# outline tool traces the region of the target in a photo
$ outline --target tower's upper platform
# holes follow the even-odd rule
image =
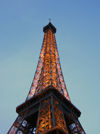
[[[50,21],[48,25],[47,25],[43,28],[43,32],[47,32],[47,30],[51,29],[53,33],[56,33],[56,29],[51,23]]]

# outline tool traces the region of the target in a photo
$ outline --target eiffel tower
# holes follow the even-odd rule
[[[35,74],[30,90],[24,103],[23,103],[16,108],[16,112],[18,113],[18,116],[8,132],[8,134],[86,134],[81,125],[78,119],[80,117],[81,113],[71,102],[64,80],[62,72],[58,53],[56,41],[55,37],[56,29],[53,25],[49,22],[50,23],[43,28],[44,36],[43,42],[40,54],[38,63]]]

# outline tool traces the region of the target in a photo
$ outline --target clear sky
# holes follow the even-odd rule
[[[43,26],[47,25],[49,21],[48,19],[51,18],[51,22],[57,29],[56,38],[60,59],[61,64],[65,82],[68,90],[71,101],[82,113],[81,117],[79,119],[83,127],[87,134],[100,134],[100,71],[100,0],[4,0],[0,0],[0,134],[6,134],[9,129],[15,120],[17,116],[16,111],[16,107],[25,101],[27,95],[29,91],[36,69],[44,34],[43,31]]]

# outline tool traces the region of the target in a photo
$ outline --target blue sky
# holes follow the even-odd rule
[[[79,119],[83,127],[87,134],[99,134],[100,132],[99,128],[100,113],[100,97],[99,99],[100,91],[100,0],[50,0],[52,1],[46,0],[9,0],[2,1],[0,0],[0,107],[0,134],[5,134],[9,129],[13,123],[17,116],[16,111],[16,107],[20,104],[24,102],[28,93],[34,76],[38,61],[39,56],[44,34],[43,31],[43,26],[48,24],[50,17],[52,23],[57,29],[56,37],[57,45],[59,53],[62,70],[71,101],[82,113],[81,117]]]

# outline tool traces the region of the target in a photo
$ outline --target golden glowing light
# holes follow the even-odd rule
[[[57,47],[56,43],[55,34],[53,33],[51,29],[49,29],[44,35],[43,43],[42,46],[40,54],[38,63],[35,75],[29,92],[27,99],[31,98],[32,96],[36,95],[42,91],[47,87],[50,85],[51,85],[57,89],[69,100],[70,100],[66,87],[63,76],[61,68],[60,63]]]

